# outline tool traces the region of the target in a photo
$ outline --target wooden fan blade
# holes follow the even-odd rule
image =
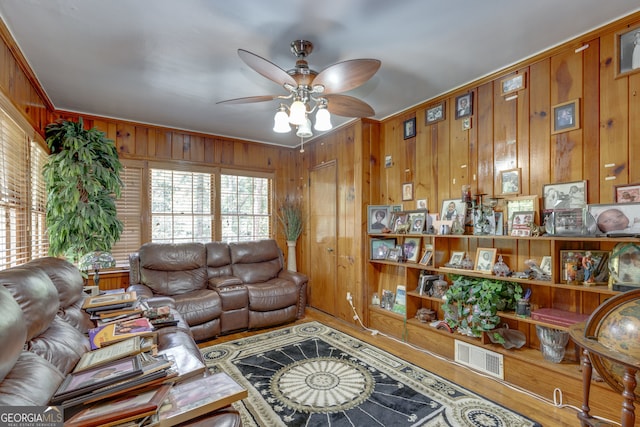
[[[325,87],[324,94],[344,92],[355,88],[363,84],[373,76],[381,66],[381,61],[374,59],[356,59],[354,60],[349,60],[337,63],[328,67],[320,72],[313,81],[313,85],[321,85]]]
[[[265,95],[261,96],[256,96],[239,98],[226,100],[217,102],[216,104],[235,104],[254,103],[259,102],[270,101],[279,98],[279,95]]]
[[[373,108],[366,103],[356,98],[347,95],[329,94],[331,95],[322,96],[327,99],[328,103],[327,107],[330,113],[345,117],[369,117],[375,115]]]
[[[263,76],[282,86],[287,83],[295,87],[297,84],[295,80],[284,70],[273,63],[261,57],[243,49],[238,49],[238,54],[243,61],[254,70]]]

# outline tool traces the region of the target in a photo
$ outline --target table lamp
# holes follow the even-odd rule
[[[94,275],[93,280],[95,286],[99,286],[99,270],[101,269],[113,267],[115,266],[115,260],[110,252],[100,251],[96,251],[85,254],[80,260],[79,267],[82,271],[94,270]]]

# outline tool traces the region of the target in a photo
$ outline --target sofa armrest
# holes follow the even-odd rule
[[[128,287],[127,290],[128,292],[133,291],[137,292],[136,293],[137,298],[149,299],[154,297],[154,294],[152,290],[148,286],[138,283],[137,284],[133,284]]]
[[[301,273],[288,270],[281,270],[277,277],[291,281],[300,287],[308,282],[308,277]]]
[[[220,276],[216,277],[213,277],[208,280],[208,287],[211,289],[218,289],[230,286],[235,286],[243,284],[241,280],[237,277],[233,276]]]

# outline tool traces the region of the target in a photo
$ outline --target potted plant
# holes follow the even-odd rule
[[[115,200],[120,196],[122,183],[119,175],[122,168],[114,142],[106,137],[105,133],[96,128],[84,129],[83,121],[81,117],[77,122],[64,120],[46,125],[45,134],[50,153],[43,170],[45,185],[48,196],[46,210],[46,222],[49,238],[49,255],[54,256],[63,256],[76,263],[82,255],[95,251],[110,251],[113,244],[118,240],[123,229],[123,223],[117,218]]]
[[[444,298],[446,302],[443,307],[447,324],[453,329],[457,328],[459,332],[470,336],[479,337],[485,331],[490,331],[496,328],[500,322],[500,318],[497,314],[498,311],[514,309],[518,300],[522,298],[522,287],[517,283],[494,279],[490,277],[471,277],[459,275],[454,275],[452,284],[446,292]]]
[[[302,201],[298,198],[287,196],[280,204],[278,211],[278,219],[281,225],[287,241],[288,249],[288,270],[293,271],[297,271],[295,249],[297,240],[302,232],[303,230],[303,216]]]

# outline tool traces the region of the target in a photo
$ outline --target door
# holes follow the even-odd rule
[[[310,171],[309,194],[310,217],[309,222],[310,261],[309,302],[310,306],[335,316],[338,314],[336,289],[338,284],[336,275],[337,267],[336,238],[337,220],[337,166],[335,161],[319,165]]]

